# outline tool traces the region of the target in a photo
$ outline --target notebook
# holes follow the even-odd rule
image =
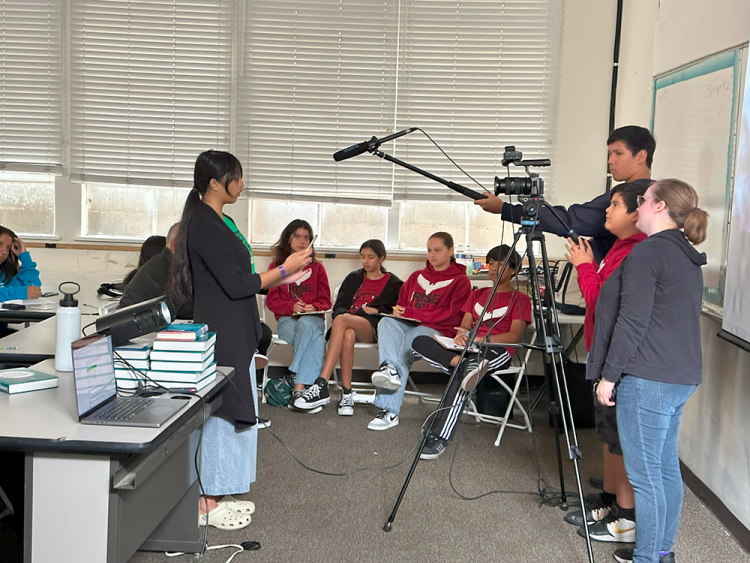
[[[75,383],[79,421],[84,424],[149,427],[159,428],[177,412],[188,404],[189,399],[168,399],[129,397],[117,397],[112,343],[110,335],[94,335],[72,342],[72,351]]]

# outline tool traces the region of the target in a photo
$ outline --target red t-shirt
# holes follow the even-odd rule
[[[527,323],[532,323],[531,302],[526,294],[514,290],[509,292],[496,293],[492,304],[488,309],[477,333],[478,337],[484,337],[492,326],[491,334],[503,334],[509,332],[513,321],[520,319]],[[492,289],[491,286],[473,290],[460,312],[472,314],[472,327],[476,324]],[[508,348],[508,352],[512,356],[515,350],[514,348]]]
[[[390,273],[386,273],[383,277],[377,280],[373,280],[365,276],[362,284],[356,293],[349,311],[351,313],[355,313],[363,307],[367,305],[381,294],[390,277]]]

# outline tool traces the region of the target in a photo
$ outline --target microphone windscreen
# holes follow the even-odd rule
[[[351,146],[334,153],[333,158],[337,162],[360,155],[367,151],[369,147],[369,142],[363,142]]]

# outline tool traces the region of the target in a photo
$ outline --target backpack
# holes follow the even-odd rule
[[[269,379],[266,384],[264,391],[264,395],[268,405],[278,407],[287,407],[291,399],[292,384],[287,376],[281,378]]]

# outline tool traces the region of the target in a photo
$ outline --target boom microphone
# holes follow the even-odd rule
[[[374,136],[368,141],[356,144],[334,153],[333,158],[337,162],[348,159],[378,148],[381,144],[405,135],[417,130],[418,128],[414,127],[412,128],[406,129],[379,139]]]

